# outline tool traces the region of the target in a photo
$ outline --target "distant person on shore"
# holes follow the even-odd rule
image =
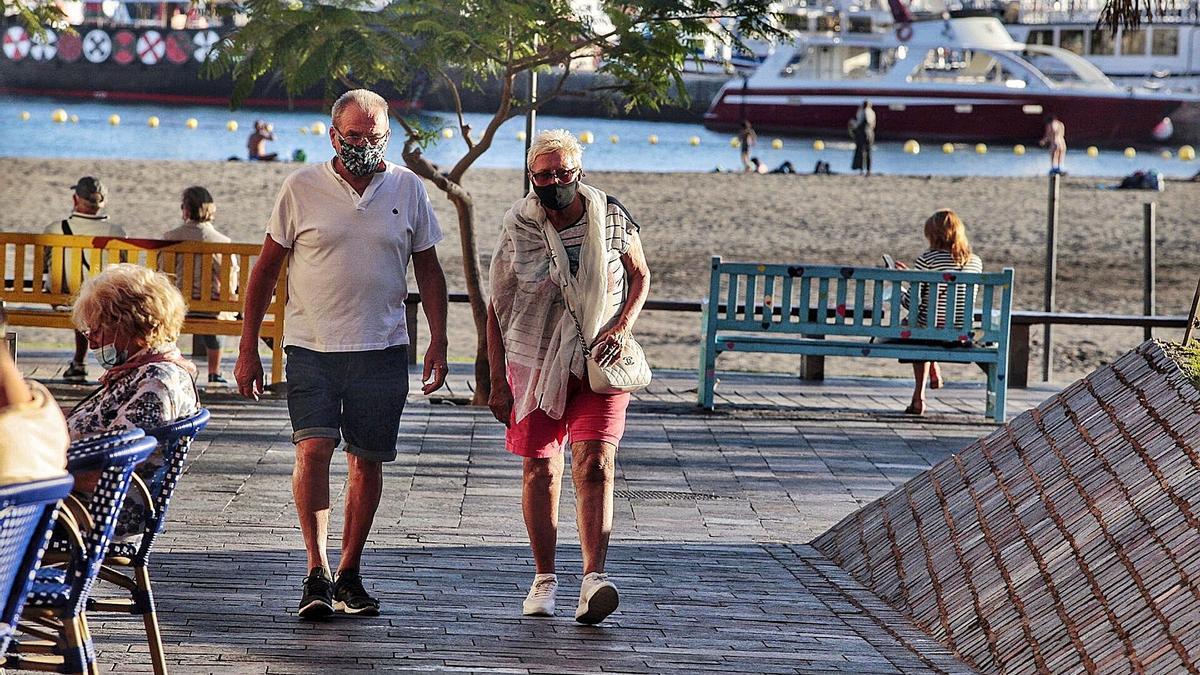
[[[231,243],[231,239],[217,230],[213,224],[216,208],[212,195],[203,186],[191,186],[184,191],[181,198],[182,225],[163,234],[165,240]],[[209,383],[229,384],[220,369],[222,345],[220,336],[203,334],[202,338],[206,353]],[[221,296],[224,265],[223,255],[214,255],[211,273],[211,300],[219,300]],[[200,254],[194,256],[192,287],[194,291],[189,301],[200,300],[201,276]],[[184,271],[184,261],[182,256],[176,256],[174,273],[177,287],[183,288],[184,284],[180,278]],[[239,267],[236,258],[230,257],[229,277],[235,291],[239,272]],[[212,318],[219,317],[219,312],[189,312],[189,316]]]
[[[262,120],[256,120],[254,123],[254,130],[249,137],[247,143],[249,161],[276,161],[278,157],[277,153],[266,153],[266,142],[276,140],[273,131],[273,125]]]
[[[1051,164],[1050,174],[1062,173],[1062,166],[1066,151],[1065,126],[1053,113],[1046,117],[1046,124],[1043,138],[1039,141],[1039,145],[1048,148]]]
[[[850,135],[854,143],[854,154],[851,168],[863,175],[871,176],[872,150],[875,139],[876,115],[869,100],[864,100],[857,112],[855,117],[850,121]]]
[[[912,270],[957,271],[979,273],[983,271],[983,264],[979,256],[973,253],[962,221],[951,209],[940,209],[927,219],[924,225],[924,234],[930,247],[913,262]],[[925,402],[926,380],[932,390],[941,388],[944,382],[937,362],[919,361],[902,361],[912,364],[915,386],[910,405],[904,410],[906,414],[923,415],[926,407]],[[907,295],[902,298],[902,303],[909,311],[909,325],[920,327],[929,327],[929,285],[922,283],[918,292],[920,299],[917,309],[912,307],[909,298],[916,289],[910,289]],[[935,306],[934,326],[943,327],[946,323],[946,286],[939,286]],[[959,314],[966,304],[965,287],[959,286],[956,291],[955,307]],[[895,261],[895,269],[910,269],[904,262]],[[920,341],[909,340],[910,345]]]
[[[406,327],[407,274],[410,261],[428,322],[429,342],[424,356],[423,391],[427,396],[441,387],[447,374],[446,284],[435,246],[443,237],[422,180],[413,171],[385,160],[390,133],[387,101],[373,91],[357,89],[346,92],[333,104],[329,134],[333,158],[298,169],[284,180],[267,225],[263,246],[245,289],[244,320],[235,375],[240,394],[256,401],[263,389],[264,371],[258,348],[262,321],[283,266],[288,265],[285,336],[287,399],[295,454],[291,485],[307,559],[298,614],[303,619],[321,619],[338,612],[368,616],[380,614],[380,602],[366,590],[361,572],[362,557],[383,492],[384,463],[396,460],[398,435],[409,387],[408,350],[415,348]],[[330,465],[338,446],[345,448],[348,474],[337,576],[332,575],[327,549],[330,503]]]
[[[575,621],[597,625],[618,608],[619,594],[604,568],[612,529],[615,459],[625,426],[630,393],[600,394],[589,387],[585,358],[606,366],[616,362],[648,295],[650,277],[635,221],[617,199],[583,182],[582,147],[570,132],[560,129],[542,132],[533,141],[526,161],[533,189],[506,212],[491,265],[487,339],[491,387],[489,409],[504,426],[506,450],[522,458],[522,510],[537,572],[521,608],[525,616],[554,616],[557,590],[556,561],[559,498],[564,470],[564,441],[569,442],[583,570]]]
[[[757,136],[749,120],[743,120],[742,128],[739,130],[738,137],[741,161],[744,172],[750,172],[757,171],[751,162],[751,151],[757,142]]]
[[[44,233],[51,234],[122,238],[127,236],[124,228],[110,221],[108,215],[101,213],[107,205],[105,187],[98,177],[86,176],[81,178],[71,187],[73,208],[69,217],[53,222],[44,228]],[[74,353],[63,374],[63,378],[70,381],[84,382],[88,378],[85,362],[88,347],[88,338],[76,329],[74,336]],[[91,264],[85,252],[78,260],[64,252],[62,263],[62,293],[71,294],[78,290],[70,285],[69,281],[86,276]],[[48,252],[43,261],[43,270],[48,273],[51,263]]]

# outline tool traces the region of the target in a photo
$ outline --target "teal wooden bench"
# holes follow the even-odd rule
[[[897,270],[879,268],[722,262],[719,256],[712,257],[710,292],[702,313],[702,339],[699,370],[698,405],[713,410],[716,360],[721,353],[734,351],[829,356],[884,358],[981,364],[987,373],[986,415],[1004,422],[1013,270],[979,273]],[[901,300],[910,294],[914,312],[926,296],[931,315],[937,305],[944,306],[947,326],[916,326]]]

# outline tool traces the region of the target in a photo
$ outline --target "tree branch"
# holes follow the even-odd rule
[[[460,133],[469,151],[474,148],[474,142],[470,137],[470,127],[464,120],[462,101],[457,86],[444,70],[439,70],[438,74],[445,82],[449,88],[452,95],[455,111],[457,116]]]
[[[509,118],[509,112],[512,106],[512,94],[515,76],[507,73],[503,79],[503,84],[500,96],[500,107],[490,120],[481,137],[480,142],[474,145],[455,165],[449,173],[449,179],[458,183],[467,170],[481,155],[489,149],[493,139],[500,126]]]

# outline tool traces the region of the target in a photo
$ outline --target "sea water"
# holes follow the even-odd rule
[[[23,96],[0,96],[0,156],[129,159],[213,160],[246,159],[246,141],[257,118],[272,122],[276,138],[267,149],[287,159],[299,150],[312,162],[331,157],[327,117],[317,112],[244,109],[234,111],[208,106],[175,106]],[[539,115],[537,129],[565,128],[594,141],[585,145],[585,165],[591,170],[668,172],[709,172],[717,169],[740,170],[739,150],[731,146],[731,134],[711,132],[699,124]],[[1030,138],[1024,156],[1015,155],[1011,145],[988,146],[981,155],[972,144],[957,144],[949,155],[939,142],[924,141],[918,154],[906,153],[901,142],[880,142],[874,150],[874,170],[881,174],[1021,176],[1045,175],[1049,167],[1047,154]],[[1081,146],[1069,150],[1065,168],[1072,174],[1115,177],[1153,168],[1172,178],[1190,177],[1200,171],[1200,162],[1178,160],[1176,147],[1142,150],[1131,159],[1118,150],[1103,150],[1091,158]],[[777,138],[763,133],[752,153],[771,169],[789,160],[799,173],[810,173],[818,160],[827,161],[834,172],[849,172],[853,147],[846,138]],[[524,153],[524,118],[513,118],[500,128],[490,149],[474,164],[479,168],[522,168]],[[424,150],[427,157],[447,170],[466,150],[453,114],[427,112],[418,116],[424,126],[448,130]],[[402,129],[393,120],[388,159],[401,163]],[[465,118],[477,136],[491,118],[486,114],[466,114]],[[52,114],[61,108],[68,121],[55,122]],[[147,124],[150,117],[158,118],[157,128]],[[1161,156],[1164,149],[1173,152],[1170,160]],[[821,151],[814,148],[817,139],[825,145]],[[119,117],[119,125],[109,122],[114,115]]]

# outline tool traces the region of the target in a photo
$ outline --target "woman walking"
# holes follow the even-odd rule
[[[617,200],[582,182],[582,148],[574,136],[563,129],[539,133],[526,158],[533,191],[515,203],[505,215],[491,267],[491,300],[488,313],[488,344],[491,379],[490,409],[506,427],[506,448],[523,459],[522,509],[536,568],[535,578],[523,605],[524,615],[553,616],[557,587],[555,559],[559,497],[564,466],[564,439],[569,439],[584,576],[575,615],[577,622],[599,624],[619,606],[618,590],[604,570],[612,526],[614,466],[630,394],[596,394],[589,386],[584,358],[595,358],[602,366],[614,363],[631,331],[649,292],[649,275],[635,221]],[[585,357],[582,344],[588,344],[591,357]]]

